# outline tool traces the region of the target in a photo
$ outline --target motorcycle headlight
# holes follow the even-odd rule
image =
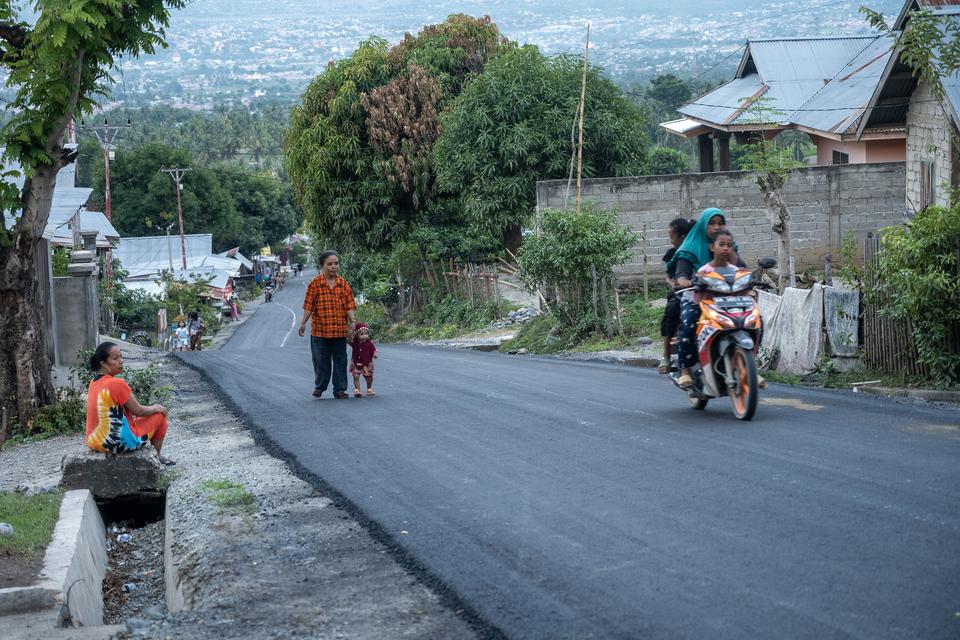
[[[722,280],[714,279],[710,279],[708,285],[708,289],[716,293],[722,293],[720,294],[730,293],[731,289],[729,284]]]
[[[732,291],[739,291],[746,288],[751,284],[752,274],[747,274],[736,279],[732,286]]]

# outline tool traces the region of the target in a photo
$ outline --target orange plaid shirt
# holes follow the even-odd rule
[[[310,312],[311,336],[327,338],[343,338],[347,336],[348,330],[348,323],[347,312],[356,309],[356,304],[349,283],[343,278],[338,275],[335,286],[331,289],[326,282],[325,278],[322,274],[315,277],[308,285],[303,305],[304,310]]]

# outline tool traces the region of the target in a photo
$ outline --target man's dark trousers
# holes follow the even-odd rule
[[[311,353],[315,376],[315,389],[326,390],[332,374],[333,392],[347,392],[347,361],[346,338],[327,338],[311,336]]]

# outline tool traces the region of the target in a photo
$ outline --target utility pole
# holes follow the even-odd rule
[[[129,122],[125,125],[109,125],[105,119],[103,125],[95,125],[91,128],[101,145],[104,155],[105,185],[105,217],[111,222],[110,162],[113,153],[113,144],[122,131],[130,126]],[[111,319],[106,328],[109,332],[112,328],[112,248],[108,248],[105,260],[104,276],[106,280],[107,294],[111,307]]]
[[[174,180],[176,185],[179,228],[181,242],[182,270],[187,270],[185,247],[184,228],[183,224],[181,198],[182,182],[183,175],[192,170],[189,168],[181,168],[178,167],[169,169],[161,169],[160,171],[171,175]]]

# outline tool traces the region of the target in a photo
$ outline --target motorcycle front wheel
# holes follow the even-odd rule
[[[758,399],[758,379],[756,365],[753,352],[744,350],[737,345],[730,353],[730,362],[732,377],[736,380],[737,384],[729,389],[733,413],[738,420],[750,420],[756,411]]]
[[[706,408],[708,401],[707,399],[703,399],[691,394],[687,397],[692,409],[698,410],[702,410]]]

